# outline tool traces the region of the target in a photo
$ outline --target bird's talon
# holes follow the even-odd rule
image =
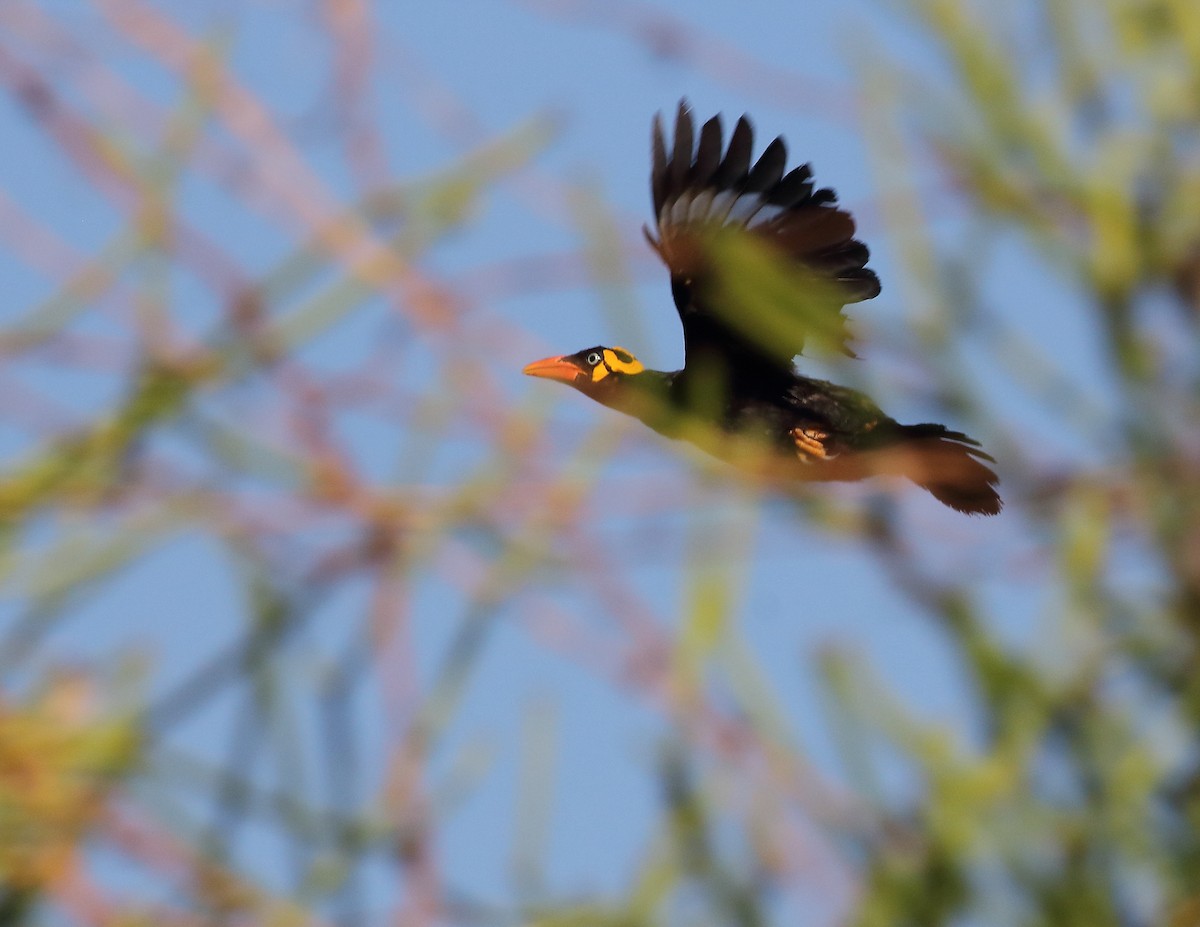
[[[822,441],[828,437],[828,433],[815,429],[798,427],[791,430],[790,434],[795,444],[797,455],[802,462],[808,463],[814,460],[822,460],[827,458],[828,454]]]

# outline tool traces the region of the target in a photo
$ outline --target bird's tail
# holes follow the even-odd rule
[[[901,426],[902,445],[906,452],[905,475],[947,506],[967,514],[995,515],[1001,510],[1002,501],[996,489],[999,477],[985,462],[994,462],[993,458],[982,450],[977,442],[961,432],[950,431],[940,424],[925,423]]]

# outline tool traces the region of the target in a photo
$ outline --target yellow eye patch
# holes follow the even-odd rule
[[[603,353],[605,363],[615,372],[631,374],[643,373],[644,367],[633,355],[624,349],[619,348],[605,349]]]
[[[612,373],[618,373],[631,375],[643,372],[644,367],[634,356],[624,349],[619,348],[603,348],[601,355],[602,360],[592,368],[591,376],[593,382],[599,382]]]

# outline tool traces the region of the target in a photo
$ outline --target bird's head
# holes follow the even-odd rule
[[[556,380],[572,386],[578,390],[603,402],[606,395],[610,393],[624,380],[644,372],[644,367],[631,353],[620,347],[595,346],[569,355],[551,357],[536,361],[526,366],[523,371],[527,375]]]

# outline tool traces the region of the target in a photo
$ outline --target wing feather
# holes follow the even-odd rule
[[[787,159],[786,145],[781,137],[777,137],[768,146],[748,176],[744,188],[746,192],[764,193],[774,188],[782,179]],[[769,196],[763,198],[765,202],[769,200]]]
[[[732,134],[726,154],[712,182],[720,191],[740,187],[749,170],[753,145],[753,130],[746,116],[741,116],[738,121]]]
[[[691,170],[693,154],[693,126],[690,109],[681,100],[676,122],[673,153],[669,168],[669,194],[678,197],[688,188],[688,177]]]
[[[716,115],[709,120],[702,127],[695,161],[689,177],[689,183],[698,188],[706,188],[720,166],[722,151],[722,128],[720,116]]]
[[[656,222],[658,221],[666,196],[667,158],[665,141],[661,114],[656,114],[653,121],[652,130],[652,169],[651,178],[652,198]]]
[[[785,207],[790,207],[810,196],[812,192],[811,170],[810,165],[806,164],[792,170],[775,186],[770,195],[770,200],[773,204]]]
[[[851,214],[837,205],[836,194],[829,188],[814,189],[811,167],[806,163],[787,172],[787,148],[782,138],[775,138],[752,165],[754,130],[746,115],[739,118],[723,152],[721,117],[715,116],[702,125],[697,139],[690,107],[681,100],[676,116],[673,140],[668,146],[661,116],[653,121],[651,184],[657,236],[647,230],[648,239],[671,271],[674,297],[683,323],[686,351],[722,356],[735,374],[740,368],[791,369],[792,358],[803,350],[807,335],[835,333],[834,342],[848,353],[849,336],[842,311],[845,305],[874,297],[880,290],[878,278],[867,266],[870,250],[855,237],[855,224]],[[743,234],[765,245],[797,283],[796,308],[784,327],[773,326],[769,345],[749,334],[736,316],[740,310],[721,285],[719,262],[712,260],[713,244],[728,234]],[[738,281],[741,287],[753,286],[753,281]]]

